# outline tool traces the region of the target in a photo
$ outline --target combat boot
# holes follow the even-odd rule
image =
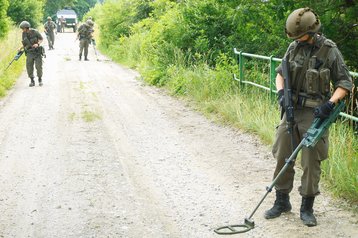
[[[315,217],[313,213],[313,206],[315,198],[316,197],[302,197],[302,201],[300,211],[300,217],[303,222],[303,224],[309,227],[316,226],[317,224],[317,222]]]
[[[266,219],[270,219],[278,217],[284,212],[288,212],[291,211],[292,207],[289,200],[289,194],[286,194],[276,190],[276,199],[273,207],[265,212],[264,216]]]
[[[82,55],[79,55],[79,61],[81,61],[81,59]]]
[[[41,77],[38,78],[39,86],[43,86],[42,79]]]
[[[90,61],[89,60],[86,56],[84,60],[86,61]]]
[[[30,85],[29,83],[29,87],[31,87],[35,86],[35,83],[34,78],[30,78],[31,80]]]

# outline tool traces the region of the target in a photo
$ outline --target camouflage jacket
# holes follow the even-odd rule
[[[297,92],[310,98],[319,98],[327,101],[331,94],[331,84],[334,90],[338,87],[351,91],[353,86],[352,79],[350,75],[341,53],[334,42],[318,34],[314,38],[314,44],[300,43],[297,41],[292,42],[289,46],[284,57],[288,56],[290,67],[290,72],[292,90]],[[282,75],[282,68],[280,64],[276,69],[276,72]]]
[[[80,41],[81,40],[89,40],[89,42],[92,38],[93,28],[89,26],[86,24],[82,24],[78,29],[78,33]]]
[[[30,28],[28,32],[23,32],[22,35],[22,42],[24,49],[26,53],[42,53],[37,51],[39,51],[39,50],[32,47],[34,44],[38,44],[40,40],[44,40],[42,36],[36,29]]]
[[[52,33],[54,29],[55,30],[57,28],[56,24],[52,21],[48,21],[44,24],[44,28],[47,33]]]

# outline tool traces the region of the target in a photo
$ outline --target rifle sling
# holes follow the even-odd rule
[[[298,79],[299,79],[296,90],[294,100],[293,98],[294,105],[297,105],[299,93],[302,87],[303,83],[305,80],[305,75],[308,67],[309,61],[310,56],[304,63],[299,76]]]

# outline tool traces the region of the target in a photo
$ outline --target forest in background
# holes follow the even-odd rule
[[[12,25],[17,25],[25,20],[30,22],[33,27],[36,27],[43,24],[45,20],[48,16],[54,17],[57,11],[64,8],[70,8],[76,11],[80,19],[82,19],[83,15],[99,1],[95,0],[0,0],[0,38],[5,36]]]

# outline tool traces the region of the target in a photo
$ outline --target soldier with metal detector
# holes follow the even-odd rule
[[[79,56],[79,60],[83,59],[82,58],[82,53],[84,53],[84,60],[86,61],[90,60],[88,58],[88,48],[92,41],[93,25],[93,21],[89,20],[88,19],[85,23],[80,26],[78,30],[78,34],[77,38],[78,38],[80,42],[79,47],[80,45]]]
[[[292,12],[288,17],[285,30],[288,37],[294,41],[289,45],[281,65],[277,69],[276,86],[278,93],[278,102],[284,110],[280,124],[277,128],[275,141],[272,152],[277,161],[274,177],[275,178],[285,164],[285,160],[290,156],[315,118],[325,118],[329,117],[335,105],[349,93],[353,87],[351,78],[342,56],[335,43],[323,36],[320,32],[321,23],[317,14],[311,8],[301,8]],[[301,185],[298,189],[302,199],[300,211],[300,218],[306,226],[316,226],[317,222],[313,212],[314,198],[320,193],[319,186],[321,171],[321,162],[328,157],[328,130],[314,147],[303,147],[301,162],[303,173],[301,180]],[[277,218],[281,213],[290,211],[292,207],[289,200],[289,193],[293,190],[294,170],[294,159],[285,172],[275,183],[276,199],[272,208],[265,212],[265,219]]]
[[[217,234],[225,235],[236,234],[246,232],[254,228],[255,224],[252,217],[269,193],[275,188],[276,192],[276,199],[272,208],[265,212],[265,219],[275,218],[292,209],[289,199],[289,194],[292,190],[294,177],[294,164],[298,153],[302,151],[301,161],[303,172],[299,189],[302,200],[300,211],[300,218],[306,226],[316,226],[317,222],[313,212],[313,206],[315,198],[319,193],[319,182],[321,171],[320,164],[328,155],[328,129],[338,116],[344,105],[341,100],[350,92],[353,86],[348,70],[343,60],[342,56],[335,43],[325,37],[319,32],[321,24],[317,14],[308,8],[300,8],[291,13],[286,22],[286,32],[288,37],[295,40],[290,44],[281,64],[277,69],[276,86],[278,93],[278,102],[283,110],[281,116],[281,120],[276,132],[276,138],[273,148],[273,154],[277,161],[276,169],[274,173],[274,178],[270,186],[266,187],[266,192],[258,204],[242,224],[222,226],[214,230]],[[330,89],[333,84],[333,90]]]

